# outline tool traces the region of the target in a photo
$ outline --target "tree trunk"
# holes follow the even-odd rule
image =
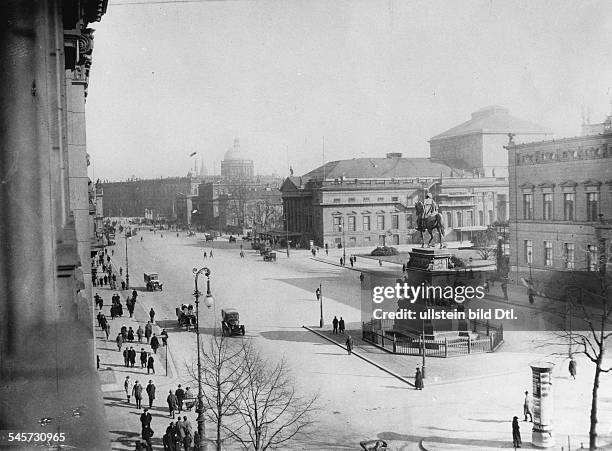
[[[602,360],[603,348],[596,365],[592,393],[592,401],[590,417],[589,445],[589,449],[593,450],[597,449],[597,400],[599,384],[599,380],[601,372],[601,364]]]

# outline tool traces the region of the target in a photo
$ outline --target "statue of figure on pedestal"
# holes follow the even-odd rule
[[[415,208],[417,215],[417,230],[421,232],[422,242],[422,247],[425,247],[424,238],[424,233],[426,229],[430,235],[430,239],[427,246],[429,247],[434,237],[432,233],[434,229],[438,231],[440,238],[440,248],[444,247],[443,246],[444,226],[442,221],[442,217],[438,210],[438,206],[429,193],[427,193],[424,202],[418,201],[415,204]]]

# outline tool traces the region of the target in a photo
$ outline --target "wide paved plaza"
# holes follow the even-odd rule
[[[319,284],[323,285],[325,329],[329,329],[333,315],[344,317],[349,331],[358,330],[361,319],[359,270],[401,271],[401,267],[388,263],[381,269],[376,262],[360,258],[354,270],[336,265],[342,250],[334,250],[315,259],[306,250],[292,250],[289,258],[279,250],[277,262],[266,262],[245,242],[245,258],[240,258],[240,249],[221,238],[208,244],[200,236],[192,237],[168,231],[154,233],[146,229],[128,242],[130,285],[139,292],[135,319],[121,318],[111,321],[115,336],[121,324],[133,325],[147,321],[150,308],[155,309],[157,326],[166,328],[169,334],[168,372],[166,376],[166,350],[158,351],[156,374],[148,377],[145,370],[126,368],[112,341],[101,340],[102,332],[96,328],[108,421],[115,449],[133,449],[131,440],[140,432],[139,413],[135,406],[124,403],[123,382],[127,374],[145,384],[151,378],[157,386],[158,398],[155,403],[153,425],[156,448],[162,449],[161,438],[169,421],[165,401],[168,390],[189,382],[188,368],[196,357],[196,334],[177,327],[175,308],[183,303],[193,304],[194,279],[191,269],[206,266],[211,270],[211,290],[215,300],[214,307],[200,310],[200,325],[205,338],[220,324],[221,309],[235,306],[246,329],[245,339],[252,340],[265,356],[275,360],[285,357],[290,365],[300,391],[305,394],[319,393],[320,407],[313,435],[292,444],[292,449],[358,449],[360,440],[385,439],[393,449],[492,449],[512,447],[511,420],[515,414],[522,419],[523,392],[531,389],[530,361],[546,360],[555,362],[553,390],[555,406],[554,429],[559,449],[570,441],[572,449],[579,449],[582,441],[587,447],[593,368],[589,362],[579,358],[577,380],[569,380],[566,356],[556,347],[541,347],[541,334],[526,332],[509,332],[499,352],[444,359],[428,359],[424,391],[416,391],[410,383],[420,357],[384,354],[357,339],[357,352],[369,357],[408,381],[403,381],[356,356],[349,356],[342,347],[302,327],[307,325],[318,331],[319,306],[314,293]],[[599,431],[601,444],[612,443],[612,375],[603,374],[599,395]],[[143,280],[144,271],[156,271],[163,282],[163,291],[147,292]],[[113,263],[125,269],[125,244],[123,240],[114,248]],[[530,447],[530,423],[520,422],[525,449]],[[106,289],[93,289],[101,294],[108,306],[112,292]],[[186,413],[194,426],[196,416],[193,411]],[[199,279],[200,290],[205,291],[205,276]],[[523,305],[535,317],[539,311]],[[239,448],[228,444],[227,449]]]

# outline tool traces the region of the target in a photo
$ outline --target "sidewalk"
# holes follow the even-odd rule
[[[132,382],[139,381],[143,388],[142,406],[149,408],[148,397],[145,390],[150,379],[156,387],[156,398],[150,411],[153,418],[151,426],[154,432],[152,443],[154,449],[163,449],[162,438],[170,421],[166,400],[170,388],[173,392],[178,386],[177,370],[172,358],[172,336],[167,347],[160,346],[155,355],[144,337],[139,344],[136,333],[134,343],[127,342],[123,344],[122,351],[118,351],[115,340],[123,325],[136,331],[139,325],[144,326],[150,318],[141,298],[142,292],[136,302],[133,318],[129,318],[129,313],[125,305],[125,300],[132,290],[112,290],[107,287],[94,287],[94,293],[100,294],[104,301],[103,311],[112,329],[108,339],[95,320],[96,353],[100,359],[99,373],[103,395],[108,426],[113,450],[134,450],[135,442],[141,438],[141,429],[140,416],[143,409],[137,409],[133,395],[128,405],[124,385],[125,378],[129,375]],[[147,374],[147,368],[141,368],[140,359],[140,349],[152,353],[155,361],[155,374]],[[116,293],[120,294],[124,316],[110,319],[111,296]],[[124,365],[123,351],[126,346],[135,348],[137,353],[135,366],[131,368]],[[157,335],[161,346],[160,327],[154,323],[152,332]],[[195,430],[195,412],[186,413]],[[119,285],[121,280],[117,272]],[[97,315],[98,309],[93,313]]]

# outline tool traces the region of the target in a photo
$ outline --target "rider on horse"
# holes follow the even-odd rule
[[[421,223],[420,225],[419,223],[420,229],[424,229],[424,223],[425,219],[436,216],[438,212],[438,206],[429,193],[426,193],[424,203],[423,201],[424,209],[423,215],[420,219]]]

